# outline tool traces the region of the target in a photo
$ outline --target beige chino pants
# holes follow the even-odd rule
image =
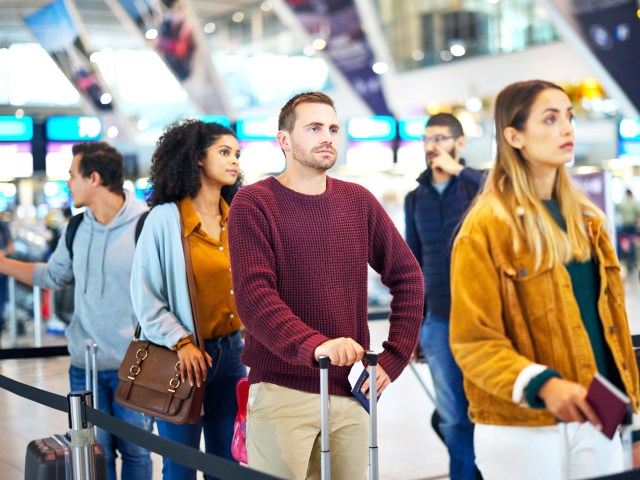
[[[248,464],[250,468],[290,480],[320,479],[320,396],[267,383],[259,383],[250,386],[248,405],[247,439]],[[369,421],[368,414],[356,400],[350,397],[330,396],[329,404],[330,424],[331,476],[333,480],[359,480],[365,478],[368,467]]]

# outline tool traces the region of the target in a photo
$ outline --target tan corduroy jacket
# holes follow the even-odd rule
[[[582,321],[568,272],[563,265],[535,269],[532,255],[525,251],[514,255],[510,229],[506,221],[495,213],[490,197],[483,197],[470,211],[455,241],[452,257],[451,286],[452,293],[451,328],[451,345],[453,353],[464,375],[465,390],[470,403],[469,415],[473,423],[520,426],[543,426],[557,423],[547,409],[528,409],[525,403],[515,404],[512,396],[516,379],[523,369],[535,363],[554,369],[567,379],[588,387],[596,371],[596,365],[589,338]],[[601,280],[598,309],[606,339],[635,412],[639,412],[640,398],[638,371],[627,322],[619,263],[600,218],[585,216]]]

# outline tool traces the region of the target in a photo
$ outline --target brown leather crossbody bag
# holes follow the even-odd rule
[[[179,358],[177,352],[162,346],[140,339],[141,328],[138,323],[132,342],[129,346],[118,372],[119,379],[115,399],[118,404],[131,409],[175,424],[194,423],[200,419],[204,394],[204,384],[199,387],[181,381]],[[181,233],[192,312],[195,329],[195,342],[205,356],[203,339],[201,334],[196,291],[188,239],[184,235],[184,229],[181,218]]]

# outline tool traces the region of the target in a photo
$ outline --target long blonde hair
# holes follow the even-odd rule
[[[504,208],[503,212],[511,226],[513,234],[513,247],[516,252],[520,252],[524,244],[533,255],[536,268],[542,266],[543,258],[547,259],[549,267],[558,263],[566,263],[573,259],[586,262],[592,255],[592,250],[583,215],[592,215],[604,218],[604,214],[574,185],[565,167],[558,168],[553,190],[553,197],[558,201],[560,209],[566,223],[566,233],[558,226],[535,191],[529,165],[519,150],[511,146],[502,134],[507,127],[512,127],[519,131],[524,131],[532,106],[540,93],[547,89],[563,90],[554,83],[538,80],[510,84],[498,94],[495,107],[495,119],[497,150],[496,163],[489,175],[484,194],[495,197]]]

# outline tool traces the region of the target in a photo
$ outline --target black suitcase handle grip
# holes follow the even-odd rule
[[[327,356],[320,356],[318,360],[320,368],[321,369],[328,369],[328,368],[330,364],[330,358]]]
[[[368,351],[364,353],[364,358],[366,359],[370,366],[376,366],[378,361],[378,358],[379,354],[374,352]]]

